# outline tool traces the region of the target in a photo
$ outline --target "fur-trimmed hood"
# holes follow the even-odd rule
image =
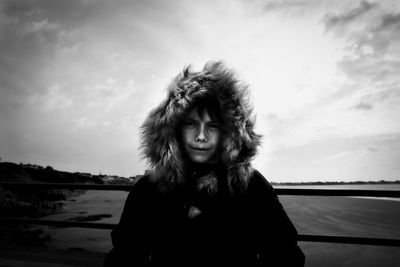
[[[167,98],[157,107],[151,111],[141,127],[141,148],[144,156],[154,170],[153,174],[156,179],[160,180],[165,188],[172,188],[177,185],[184,185],[187,170],[176,134],[176,129],[187,112],[193,107],[193,103],[196,99],[206,97],[215,97],[221,106],[221,114],[229,130],[223,135],[219,156],[219,162],[225,170],[230,191],[240,191],[247,186],[248,181],[253,171],[250,161],[256,154],[261,136],[254,132],[254,122],[251,118],[252,109],[249,103],[247,86],[237,80],[235,73],[230,69],[226,68],[222,62],[210,62],[205,65],[202,71],[192,73],[188,67],[174,79],[167,89]]]

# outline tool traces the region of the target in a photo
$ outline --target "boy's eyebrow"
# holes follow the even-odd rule
[[[195,118],[187,117],[183,120],[186,121],[199,121]]]
[[[203,118],[193,117],[189,115],[188,115],[182,120],[184,121],[188,121],[199,122],[203,121]],[[221,123],[217,120],[215,120],[211,118],[209,119],[211,120],[206,122],[209,123],[214,123],[219,124]]]

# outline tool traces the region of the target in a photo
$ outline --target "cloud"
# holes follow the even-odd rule
[[[400,79],[398,75],[400,72],[400,11],[398,7],[387,5],[383,2],[372,3],[365,1],[361,1],[359,5],[337,13],[329,13],[324,16],[324,24],[326,32],[334,34],[345,41],[345,54],[341,60],[337,64],[339,70],[346,78],[346,83],[350,86],[355,84],[359,85],[351,97],[354,102],[349,104],[356,109],[361,110],[370,110],[374,109],[375,116],[379,115],[388,118],[389,114],[391,119],[395,119],[395,113],[400,111],[400,98],[399,89]]]
[[[338,1],[333,2],[328,0],[265,0],[267,1],[262,0],[261,3],[262,3],[257,9],[270,16],[276,16],[280,18],[292,20],[294,18],[304,18],[309,19],[315,16],[320,14],[321,10],[324,10],[336,7]],[[254,3],[258,1],[252,1]]]
[[[351,160],[353,161],[358,159],[360,155],[360,151],[342,151],[335,154],[328,156],[322,160],[327,161],[331,161],[340,159],[343,160]]]
[[[395,9],[391,10],[387,10],[382,6],[376,3],[371,4],[362,0],[359,7],[346,11],[341,14],[330,14],[325,15],[325,27],[326,31],[339,33],[346,40],[347,44],[348,55],[341,64],[345,67],[353,62],[357,66],[362,64],[369,77],[371,73],[371,69],[375,68],[378,73],[381,69],[384,73],[390,71],[393,67],[398,68],[400,56],[398,52],[400,48],[400,11]],[[381,65],[377,66],[376,63],[385,63],[384,67]],[[369,12],[367,17],[365,14]]]
[[[274,113],[267,113],[269,114],[265,114],[264,118],[268,121],[273,121],[279,119],[279,118],[278,114]]]
[[[310,5],[310,2],[305,1],[301,1],[295,0],[297,1],[285,1],[278,0],[274,1],[268,1],[264,6],[264,10],[268,12],[281,11],[283,10],[294,9],[302,8]]]
[[[394,112],[399,111],[397,107],[400,103],[400,89],[399,84],[394,84],[392,85],[388,84],[384,87],[380,88],[375,88],[368,90],[361,91],[355,94],[352,99],[354,101],[359,101],[351,107],[362,110],[370,110],[374,107],[376,112],[380,112],[378,111],[384,109],[389,112],[390,110]]]
[[[370,152],[375,153],[380,151],[380,149],[373,147],[368,147],[367,151],[368,150]]]
[[[364,103],[362,102],[360,103],[354,107],[356,109],[365,110],[367,111],[373,109],[373,105],[369,103]]]
[[[63,48],[63,41],[66,41],[66,36],[69,31],[68,27],[53,17],[48,13],[44,2],[28,1],[4,1],[2,10],[0,8],[0,28],[1,32],[0,37],[0,49],[2,52],[0,55],[0,85],[3,91],[8,93],[7,98],[22,98],[32,94],[34,92],[40,95],[46,92],[50,83],[56,83],[52,79],[58,76],[54,73],[57,72],[55,57],[58,49]]]
[[[396,13],[390,14],[390,13],[383,16],[382,15],[381,23],[377,29],[377,30],[381,30],[387,28],[393,28],[391,27],[399,28],[400,26],[400,13]]]
[[[296,146],[282,147],[278,149],[271,151],[264,162],[259,161],[256,166],[265,176],[274,181],[313,181],[318,180],[345,181],[383,179],[393,180],[398,179],[398,169],[396,170],[400,156],[400,134],[385,134],[381,135],[358,137],[343,137],[331,136],[309,143]]]
[[[56,110],[61,110],[69,107],[73,105],[73,100],[69,97],[63,93],[64,92],[60,89],[60,85],[57,84],[52,86],[46,92],[42,94],[40,93],[34,93],[34,94],[30,96],[30,101],[33,105],[38,107],[41,111],[46,112],[50,112]]]
[[[348,24],[353,22],[361,18],[371,10],[377,7],[377,4],[373,3],[370,3],[366,1],[361,1],[359,5],[359,6],[344,12],[340,14],[336,14],[330,13],[326,14],[325,18],[324,19],[325,23],[325,27],[329,30],[331,30],[334,28],[347,26]]]
[[[23,29],[23,33],[26,34],[32,34],[42,32],[51,32],[55,30],[58,30],[59,26],[58,24],[54,23],[49,23],[48,19],[44,19],[46,20],[36,21],[32,21],[26,24],[24,28]]]
[[[91,128],[96,126],[96,122],[95,122],[91,120],[86,117],[80,117],[82,118],[74,119],[73,122],[73,127],[76,129],[80,129]]]
[[[104,81],[93,84],[84,85],[82,90],[86,99],[87,99],[86,106],[90,108],[99,107],[108,112],[123,102],[131,99],[135,97],[135,93],[137,93],[137,85],[131,78],[126,81],[117,80],[113,78],[109,77]]]

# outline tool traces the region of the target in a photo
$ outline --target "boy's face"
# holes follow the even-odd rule
[[[220,143],[221,135],[220,125],[218,121],[212,120],[207,111],[204,110],[203,114],[199,114],[196,108],[192,109],[184,120],[181,131],[183,146],[187,154],[190,158],[192,162],[197,163],[207,163],[215,159],[216,154]]]

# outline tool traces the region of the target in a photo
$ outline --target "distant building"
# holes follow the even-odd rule
[[[77,172],[73,173],[75,174],[87,177],[91,178],[92,176],[92,174],[90,173]]]
[[[129,183],[135,183],[137,180],[136,176],[132,176],[134,177],[129,177]]]
[[[24,168],[30,168],[40,170],[44,169],[43,167],[38,165],[30,164],[29,163],[27,164],[20,163],[20,166]]]
[[[112,176],[105,176],[101,177],[102,180],[106,182],[109,182],[114,180],[114,177]]]
[[[139,179],[143,177],[145,175],[138,175],[130,177],[129,178],[129,182],[132,183],[136,183]]]

